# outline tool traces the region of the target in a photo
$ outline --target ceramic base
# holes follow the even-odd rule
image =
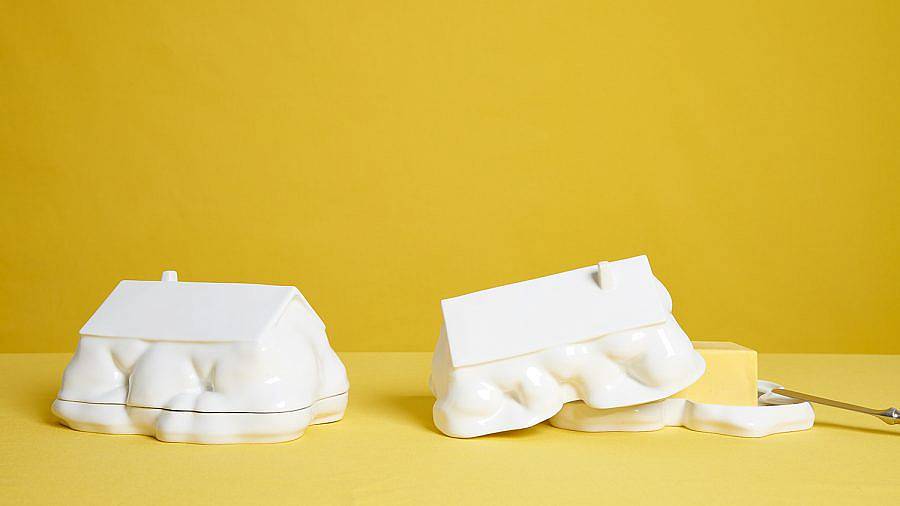
[[[562,410],[550,419],[550,424],[559,428],[587,432],[622,431],[655,431],[667,426],[682,426],[695,431],[745,437],[760,437],[778,433],[806,430],[812,427],[815,415],[812,406],[806,402],[776,405],[771,405],[761,402],[759,406],[735,406],[699,403],[684,399],[669,399],[632,406],[608,409],[595,409],[581,402],[567,403]],[[771,389],[771,383],[759,381],[760,394]]]
[[[140,434],[152,436],[162,441],[172,442],[213,444],[248,443],[272,443],[289,441],[300,437],[309,425],[328,423],[338,421],[343,417],[348,401],[348,393],[343,393],[317,401],[307,408],[288,412],[270,413],[208,413],[192,411],[178,411],[113,404],[98,404],[55,399],[51,410],[65,425],[80,431],[114,434]]]

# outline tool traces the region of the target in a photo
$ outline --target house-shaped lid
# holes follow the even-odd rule
[[[179,282],[174,271],[166,271],[161,281],[121,281],[81,329],[80,335],[116,338],[134,338],[147,340],[209,342],[253,341],[257,339],[276,323],[290,301],[297,298],[315,314],[298,289],[291,286],[282,286],[229,283]],[[316,316],[323,329],[325,324]]]
[[[453,366],[460,367],[527,354],[560,345],[588,340],[610,333],[664,322],[671,309],[667,291],[653,275],[646,255],[582,268],[566,272],[476,292],[442,301],[443,315]]]

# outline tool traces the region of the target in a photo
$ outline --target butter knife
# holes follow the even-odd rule
[[[900,410],[893,407],[881,410],[869,408],[799,392],[783,388],[776,388],[771,390],[772,393],[796,399],[829,406],[862,413],[872,415],[886,423],[892,425],[900,423]]]

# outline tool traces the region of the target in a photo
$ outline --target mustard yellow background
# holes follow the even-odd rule
[[[674,297],[676,315],[691,336],[704,339],[729,338],[763,351],[900,353],[898,202],[900,178],[900,2],[398,2],[58,2],[2,0],[0,15],[0,351],[66,351],[75,348],[78,329],[120,278],[156,279],[163,269],[178,269],[182,279],[297,284],[325,320],[338,350],[430,350],[438,331],[440,298],[645,252]]]

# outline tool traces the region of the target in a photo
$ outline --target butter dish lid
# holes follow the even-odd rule
[[[297,298],[315,314],[311,307],[296,287],[234,283],[178,282],[174,271],[166,271],[162,281],[121,281],[81,329],[80,334],[84,336],[169,341],[215,342],[254,341],[272,327],[292,299]],[[316,316],[319,324],[324,328],[324,323]]]
[[[561,273],[480,291],[443,300],[442,309],[452,363],[456,368],[531,353],[555,346],[591,339],[610,333],[664,322],[670,310],[671,302],[664,287],[653,275],[647,257],[643,255],[618,261],[606,262]]]

